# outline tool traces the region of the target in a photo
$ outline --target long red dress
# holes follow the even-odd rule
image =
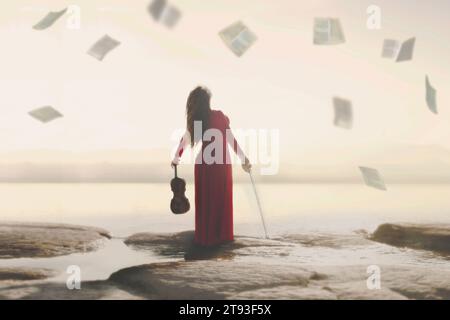
[[[195,166],[195,243],[199,245],[208,246],[213,246],[233,240],[233,190],[232,167],[229,160],[230,158],[227,146],[227,132],[228,134],[228,142],[232,145],[234,150],[242,160],[245,159],[243,153],[231,132],[229,125],[229,119],[221,111],[213,110],[210,113],[209,124],[208,129],[218,129],[222,134],[223,161],[216,161],[220,163],[215,163],[207,164],[203,158],[205,148],[214,141],[203,141],[201,152],[197,158]],[[185,135],[181,141],[173,162],[178,163],[180,158],[189,142],[189,135]]]

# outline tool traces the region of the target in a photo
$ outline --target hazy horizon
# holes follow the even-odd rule
[[[136,182],[168,182],[173,173],[169,165],[170,157],[170,150],[158,149],[156,150],[119,150],[72,152],[47,150],[0,153],[0,182]],[[322,157],[320,161],[316,161],[317,156],[313,154],[305,155],[299,162],[295,162],[289,157],[281,157],[278,174],[271,176],[260,176],[259,168],[256,164],[254,171],[256,178],[263,182],[325,183],[329,182],[338,183],[353,183],[362,182],[358,166],[377,166],[387,183],[450,183],[450,149],[434,146],[417,146],[401,145],[387,147],[381,149],[359,150],[358,157],[352,158],[346,153],[335,151],[336,155],[331,162],[330,155]],[[182,163],[180,169],[182,175],[189,183],[193,178],[193,163]],[[248,182],[248,179],[239,167],[235,166],[234,175],[237,182]]]

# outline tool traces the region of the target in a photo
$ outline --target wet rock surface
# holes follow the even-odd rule
[[[131,294],[125,291],[121,290],[116,286],[104,281],[92,281],[83,283],[80,289],[69,290],[65,283],[34,281],[26,281],[19,283],[14,283],[6,285],[0,285],[0,300],[22,299],[23,300],[121,300],[125,299],[130,300],[142,299],[142,298]]]
[[[0,268],[0,299],[450,299],[450,272],[438,264],[430,263],[428,267],[405,263],[400,264],[389,258],[378,264],[381,278],[380,286],[377,290],[368,286],[369,273],[367,268],[373,261],[346,261],[334,264],[329,255],[358,250],[382,250],[384,256],[400,256],[404,251],[368,240],[364,235],[304,234],[283,236],[276,239],[262,239],[237,236],[235,241],[216,248],[204,248],[193,245],[193,231],[170,234],[141,233],[130,236],[124,241],[131,250],[138,250],[162,257],[164,262],[156,262],[124,268],[113,273],[105,280],[81,282],[81,290],[68,290],[64,281],[53,281],[51,270]],[[306,259],[312,254],[326,254],[326,264],[311,264]],[[416,251],[421,258],[432,254]]]
[[[188,261],[150,264],[123,269],[111,275],[108,283],[115,284],[122,290],[147,299],[393,299],[397,300],[410,299],[450,299],[450,272],[443,270],[439,273],[429,275],[429,269],[423,268],[411,268],[385,265],[381,265],[382,281],[379,289],[367,287],[367,280],[368,276],[366,266],[305,266],[288,264],[266,263],[239,261],[215,260],[217,261]]]
[[[370,238],[375,241],[376,241],[399,247],[406,247],[416,249],[428,250],[443,253],[450,254],[450,225],[437,225],[399,224],[384,224],[379,226]]]
[[[280,240],[292,243],[299,244],[306,247],[321,247],[338,249],[347,247],[352,246],[365,246],[370,244],[370,240],[368,240],[365,233],[361,232],[355,232],[355,233],[346,235],[340,234],[305,233],[303,234],[289,234],[279,238]]]
[[[312,234],[283,236],[273,240],[239,237],[234,242],[215,249],[215,255],[209,255],[209,258],[198,261],[185,258],[194,250],[209,252],[202,248],[197,248],[192,244],[193,233],[185,232],[178,234],[153,234],[145,233],[133,236],[126,240],[127,244],[139,250],[148,250],[161,253],[160,247],[176,243],[176,252],[181,258],[184,252],[185,261],[152,264],[123,269],[111,275],[109,281],[116,284],[124,290],[131,290],[133,294],[152,299],[342,299],[450,299],[450,270],[442,270],[438,265],[430,276],[430,269],[421,267],[383,264],[379,265],[382,282],[379,289],[369,288],[367,282],[369,276],[366,264],[325,266],[319,265],[309,265],[300,260],[295,262],[281,258],[289,255],[292,246],[300,245],[305,248],[323,247],[338,251],[348,247],[352,248],[370,246],[375,243],[367,239],[365,234],[340,235]],[[280,256],[274,260],[274,255]]]
[[[51,277],[55,274],[52,270],[46,269],[22,268],[0,268],[0,282],[5,281],[19,281],[36,280],[40,280],[45,279]]]
[[[446,270],[430,273],[430,269],[414,267],[410,268],[386,265],[381,265],[382,277],[380,289],[368,289],[366,266],[300,266],[277,263],[270,264],[245,261],[215,260],[203,260],[201,261],[185,261],[149,264],[122,269],[112,274],[110,278],[104,281],[95,281],[83,282],[80,290],[68,290],[64,283],[48,282],[41,280],[28,281],[0,282],[0,299],[343,299],[393,299],[397,300],[410,299],[450,299],[450,272]]]
[[[246,295],[253,296],[258,292],[278,288],[282,286],[292,286],[296,288],[307,288],[315,273],[300,267],[294,268],[284,265],[266,265],[255,262],[234,261],[220,260],[204,261],[191,261],[160,263],[138,266],[121,270],[111,275],[110,281],[117,284],[122,288],[143,296],[147,298],[162,299],[237,299]]]
[[[88,252],[98,249],[106,239],[110,238],[109,233],[103,229],[91,227],[57,224],[29,223],[0,223],[0,259],[31,257],[51,257],[80,252]]]
[[[125,244],[136,250],[150,251],[162,256],[183,258],[187,260],[222,259],[230,259],[236,256],[259,255],[272,255],[281,256],[286,255],[291,244],[277,240],[273,240],[236,236],[234,241],[215,247],[205,247],[194,245],[194,231],[184,231],[186,232],[161,234],[151,233],[140,233],[130,236],[125,240]]]

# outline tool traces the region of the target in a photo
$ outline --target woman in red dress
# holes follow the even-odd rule
[[[181,140],[171,166],[177,166],[183,153],[190,144],[191,148],[197,143],[202,142],[202,147],[195,161],[195,243],[204,246],[215,246],[233,240],[233,188],[231,159],[228,152],[227,143],[233,146],[242,163],[242,167],[246,172],[250,172],[251,164],[240,148],[230,129],[228,117],[218,110],[211,110],[210,105],[211,94],[206,88],[197,87],[189,95],[186,108],[187,128],[186,132]]]

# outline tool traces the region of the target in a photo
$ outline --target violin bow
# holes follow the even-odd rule
[[[251,170],[250,169],[249,173],[254,192],[258,207],[264,230],[266,239],[270,239],[269,238],[267,231],[266,225],[262,209],[259,196],[257,192],[257,191],[252,174]]]

